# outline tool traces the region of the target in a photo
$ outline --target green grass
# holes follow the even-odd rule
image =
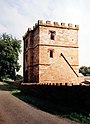
[[[75,112],[73,112],[73,113],[65,115],[63,116],[65,117],[78,122],[82,122],[84,124],[90,124],[90,114],[88,115],[84,115],[81,113],[79,114]]]
[[[5,82],[3,82],[4,86],[8,87],[7,88],[11,93],[11,94],[15,93],[19,93],[22,92],[15,87],[10,84],[9,84]]]
[[[71,120],[79,122],[82,122],[84,124],[90,124],[90,114],[86,115],[84,115],[81,113],[74,112],[73,110],[73,113],[71,109],[70,111],[70,108],[64,106],[58,105],[57,105],[54,103],[50,101],[43,98],[41,98],[31,95],[22,94],[21,91],[9,84],[4,82],[3,84],[8,88],[12,95],[16,96],[17,97],[27,103],[29,103],[29,104],[42,110],[50,113],[56,115],[71,119]]]

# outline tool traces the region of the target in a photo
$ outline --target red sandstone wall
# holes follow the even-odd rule
[[[72,70],[66,62],[61,56],[60,54],[63,53],[63,54],[70,64],[75,70],[78,74],[78,32],[77,30],[67,29],[63,29],[51,27],[47,27],[41,26],[40,29],[40,40],[39,45],[40,43],[39,54],[39,82],[42,83],[63,83],[63,84],[67,83],[72,84],[72,83],[76,84],[78,83],[78,79],[74,72]],[[51,40],[49,31],[56,31],[55,40]],[[50,50],[53,50],[53,58],[50,58]]]
[[[72,24],[68,24],[66,27],[64,23],[61,23],[61,27],[57,22],[54,22],[54,26],[51,25],[49,21],[48,21],[45,23],[41,22],[43,21],[38,21],[38,22],[33,29],[33,30],[28,29],[28,30],[24,37],[24,41],[25,43],[28,38],[28,48],[25,50],[24,51],[25,58],[24,59],[24,70],[28,70],[28,82],[32,81],[31,80],[31,77],[33,80],[33,82],[44,83],[64,83],[62,84],[68,83],[71,85],[72,83],[77,84],[78,84],[78,79],[74,72],[73,71],[61,55],[61,53],[62,53],[69,63],[72,66],[76,73],[78,73],[78,30],[79,28],[76,24],[73,28]],[[50,39],[51,31],[54,31],[55,33],[55,39],[53,40]],[[53,58],[50,58],[50,50],[53,50]],[[25,59],[26,58],[26,54],[28,56],[27,63]],[[32,77],[31,76],[32,74]]]
[[[49,54],[48,53],[48,49],[51,49],[49,48],[51,47],[47,48],[47,58],[42,62],[43,61],[39,61],[43,64],[39,65],[39,82],[42,83],[63,83],[63,84],[67,83],[71,84],[69,83],[73,84],[72,83],[76,84],[75,83],[77,84],[77,78],[76,76],[69,66],[66,62],[62,57],[61,55],[60,57],[61,49],[62,48],[54,48],[54,53],[53,58],[50,58]],[[40,51],[41,55],[43,50],[44,51],[45,50],[42,46],[42,49],[41,53]]]

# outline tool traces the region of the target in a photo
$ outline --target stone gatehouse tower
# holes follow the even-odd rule
[[[32,31],[29,27],[23,38],[24,42],[24,62],[23,64],[24,82],[37,83],[60,83],[64,84],[68,83],[70,86],[73,82],[73,84],[78,84],[78,34],[79,26],[77,25],[73,26],[73,25],[69,23],[67,27],[64,22],[59,25],[58,22],[54,22],[52,25],[50,21],[46,21],[46,23],[45,23],[41,20],[39,20],[38,23],[36,23]]]

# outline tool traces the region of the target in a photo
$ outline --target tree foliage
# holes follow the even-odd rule
[[[21,40],[17,40],[17,39],[12,37],[12,35],[8,35],[5,33],[1,35],[0,38],[0,79],[2,79],[6,77],[7,79],[7,77],[13,79],[15,78],[16,72],[18,72],[20,70],[20,66],[18,61],[19,57],[19,53],[21,52]]]
[[[90,67],[82,66],[81,68],[80,66],[79,73],[81,73],[85,76],[90,76]]]

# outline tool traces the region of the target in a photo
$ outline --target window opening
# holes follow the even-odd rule
[[[53,33],[51,33],[51,40],[54,40],[55,38],[55,34]]]
[[[50,50],[50,58],[53,58],[53,50]]]
[[[55,36],[56,32],[54,31],[50,31],[50,38],[51,40],[55,40]]]

